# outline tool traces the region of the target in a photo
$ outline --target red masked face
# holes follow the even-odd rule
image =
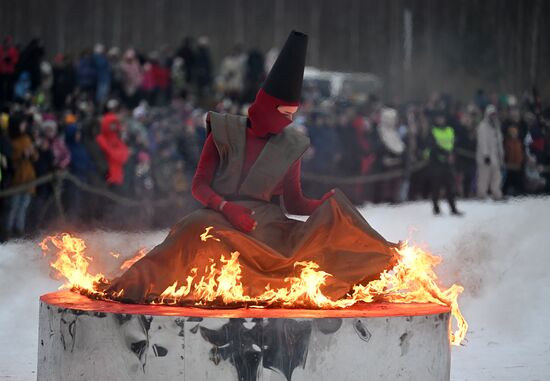
[[[293,122],[276,108],[279,106],[298,106],[299,102],[287,102],[274,97],[260,89],[253,104],[249,108],[248,113],[251,124],[251,129],[254,134],[259,137],[265,137],[271,134],[278,134],[282,132],[285,127]]]

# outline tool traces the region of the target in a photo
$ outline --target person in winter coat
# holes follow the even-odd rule
[[[376,160],[376,154],[373,142],[373,136],[375,132],[372,123],[370,123],[369,119],[362,115],[357,115],[353,121],[352,125],[356,133],[356,137],[359,147],[359,153],[358,157],[360,164],[359,175],[364,176],[373,171],[373,166]],[[371,200],[372,196],[369,188],[366,184],[360,183],[355,186],[355,200],[361,204],[366,200]]]
[[[376,134],[373,138],[373,146],[375,146],[376,162],[377,171],[382,174],[399,170],[403,168],[404,160],[403,160],[406,147],[399,133],[398,128],[399,119],[397,110],[390,108],[385,108],[381,110],[379,119],[376,129]],[[400,188],[402,180],[401,176],[385,179],[378,184],[375,190],[374,198],[375,202],[396,202],[399,198],[396,190]]]
[[[90,172],[95,171],[96,167],[86,147],[83,143],[83,139],[82,132],[79,126],[75,121],[66,126],[65,135],[65,141],[71,155],[71,160],[69,166],[70,172],[80,180],[87,183]]]
[[[432,193],[433,211],[436,216],[441,213],[439,205],[439,198],[441,187],[445,189],[447,198],[452,214],[458,216],[464,214],[457,210],[455,200],[454,154],[455,138],[455,132],[453,128],[447,124],[446,117],[443,111],[436,110],[434,113],[434,122],[431,129],[431,133],[428,137],[428,144],[429,160],[428,171],[431,181]]]
[[[109,49],[107,53],[107,59],[109,64],[110,72],[110,93],[114,98],[120,99],[123,95],[123,90],[124,74],[121,65],[122,61],[121,58],[120,49],[115,46]]]
[[[257,49],[252,49],[248,51],[248,57],[245,66],[244,89],[242,96],[242,102],[250,103],[250,102],[254,101],[257,89],[261,86],[262,81],[265,79],[264,62],[264,55]]]
[[[42,109],[51,109],[51,96],[53,84],[53,68],[49,61],[43,60],[40,65],[41,69],[41,86],[37,89],[34,101],[35,104]]]
[[[3,43],[0,47],[0,103],[3,101],[11,101],[13,94],[13,88],[15,80],[15,74],[16,68],[19,58],[19,51],[13,44],[11,36],[5,38]]]
[[[323,174],[334,175],[338,173],[338,163],[341,156],[340,140],[341,136],[337,130],[336,124],[333,119],[333,116],[324,110],[320,110],[319,112],[312,115],[311,121],[308,125],[308,134],[310,138],[313,151],[313,157],[309,165],[312,171],[317,174]],[[319,188],[317,183],[314,183],[317,189]]]
[[[245,63],[247,58],[243,53],[240,45],[236,45],[231,53],[223,59],[220,68],[220,73],[217,79],[217,84],[220,90],[228,97],[233,100],[238,100],[240,97],[243,90],[244,82]]]
[[[77,123],[72,123],[67,125],[65,132],[65,140],[68,148],[71,154],[71,161],[69,167],[70,173],[76,177],[81,181],[88,184],[90,183],[89,179],[92,173],[96,171],[95,165],[82,141],[82,133]],[[83,207],[82,198],[82,191],[75,185],[69,181],[67,188],[67,196],[69,217],[73,222],[78,220],[81,216]]]
[[[75,88],[75,72],[72,64],[69,58],[61,54],[57,54],[54,59],[53,72],[53,82],[52,89],[53,105],[55,110],[60,110],[65,107],[67,98]]]
[[[170,72],[161,62],[159,53],[155,51],[151,52],[147,61],[143,66],[143,74],[142,87],[146,99],[149,104],[155,106],[164,104],[166,99],[166,95],[170,82]]]
[[[469,112],[464,112],[459,115],[459,121],[456,127],[456,149],[457,153],[456,158],[456,166],[459,178],[460,189],[459,190],[459,194],[467,198],[472,197],[473,195],[475,184],[474,182],[476,170],[476,161],[475,157],[476,147],[476,125],[474,122],[473,115]]]
[[[3,189],[8,183],[9,176],[8,173],[9,166],[12,154],[12,149],[10,140],[6,133],[4,128],[0,126],[0,189]]]
[[[94,48],[94,53],[92,59],[96,73],[96,79],[97,77],[96,85],[95,100],[98,105],[103,105],[106,101],[109,94],[111,81],[111,71],[110,64],[106,55],[104,46],[101,44],[97,44]]]
[[[68,148],[63,137],[58,135],[58,127],[56,122],[52,119],[48,119],[43,122],[42,127],[44,139],[48,141],[48,146],[50,147],[53,154],[53,159],[54,169],[61,170],[66,169],[69,165],[71,161],[71,153]]]
[[[32,86],[30,72],[24,71],[20,73],[20,74],[14,86],[14,96],[15,100],[19,101],[23,101],[29,98],[32,90],[31,87]]]
[[[188,84],[194,82],[195,75],[196,55],[197,55],[196,50],[194,46],[194,42],[192,37],[185,37],[182,43],[177,51],[176,56],[182,58],[184,64],[182,68],[185,74],[185,80]]]
[[[213,77],[213,73],[212,62],[208,38],[203,36],[198,39],[198,46],[195,59],[195,77],[198,95],[200,99],[201,99],[209,94],[211,88]]]
[[[41,86],[41,71],[40,66],[45,53],[42,43],[39,38],[34,38],[29,43],[21,52],[19,62],[17,66],[17,71],[21,73],[25,71],[29,73],[31,84],[31,91],[33,92]]]
[[[0,111],[0,191],[10,186],[11,180],[11,165],[12,149],[11,142],[8,135],[9,116],[6,122],[4,116],[8,114]],[[4,217],[10,208],[10,198],[0,198],[0,221],[5,221]],[[0,227],[0,243],[7,238],[4,223]]]
[[[95,138],[107,161],[108,165],[107,182],[110,187],[116,190],[120,188],[124,181],[124,166],[129,157],[129,150],[125,143],[121,140],[122,124],[116,112],[118,105],[115,101],[108,101],[108,107],[109,111],[102,117],[100,134]]]
[[[502,180],[501,172],[504,160],[503,139],[496,108],[492,105],[488,105],[485,111],[484,117],[478,126],[477,137],[477,144],[476,157],[478,174],[477,189],[477,194],[479,198],[486,198],[490,189],[493,198],[498,200],[502,198],[501,184]]]
[[[173,61],[170,74],[171,88],[172,96],[173,98],[183,96],[187,84],[185,72],[185,65],[184,60],[180,57],[175,57]]]
[[[76,67],[76,79],[78,87],[81,92],[89,94],[91,99],[94,99],[97,83],[97,74],[96,70],[92,56],[89,51],[83,51]]]
[[[526,139],[527,144],[529,148],[530,153],[535,157],[538,163],[544,163],[546,157],[547,145],[545,129],[541,123],[537,120],[536,115],[531,112],[526,112],[524,116],[528,131]]]
[[[51,209],[52,205],[51,201],[53,196],[53,185],[50,181],[43,184],[37,185],[34,197],[33,196],[32,204],[29,209],[28,223],[27,225],[29,230],[33,231],[40,226],[45,226],[51,219],[54,215]],[[54,154],[52,147],[51,140],[47,138],[43,126],[42,122],[39,117],[36,122],[42,127],[38,130],[35,130],[34,141],[37,152],[37,159],[34,163],[34,169],[37,177],[47,176],[56,170]]]
[[[27,129],[28,123],[22,115],[14,115],[10,119],[9,131],[12,149],[11,157],[13,168],[13,176],[11,184],[13,187],[33,181],[36,177],[33,165],[33,162],[37,160],[37,153],[32,142],[30,137],[27,133]],[[25,231],[25,227],[27,210],[34,192],[34,188],[30,188],[16,194],[11,197],[10,209],[7,218],[6,225],[6,229],[8,236],[14,234],[18,236],[22,235]]]
[[[134,108],[138,105],[140,98],[140,89],[142,85],[143,77],[142,69],[134,49],[128,49],[125,53],[120,66],[122,74],[123,95],[126,103],[130,108]]]
[[[506,179],[503,188],[505,194],[515,194],[522,193],[523,189],[523,177],[524,151],[524,146],[519,137],[519,133],[518,128],[514,125],[510,125],[507,130],[507,136],[504,145],[506,170],[507,169]]]
[[[535,156],[527,154],[527,158],[525,168],[525,188],[527,192],[532,193],[538,193],[544,190],[546,183],[546,179],[541,175],[542,170],[542,166],[538,164]]]

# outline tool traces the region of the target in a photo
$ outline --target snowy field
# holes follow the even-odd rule
[[[443,258],[443,264],[437,269],[443,284],[457,282],[465,286],[465,291],[460,300],[463,312],[471,327],[463,347],[453,347],[451,379],[463,381],[495,380],[506,381],[550,381],[550,251],[549,247],[550,227],[550,198],[532,198],[507,203],[459,202],[459,208],[466,212],[466,217],[432,216],[430,205],[426,202],[409,204],[396,207],[380,206],[362,208],[369,222],[388,239],[395,241],[408,238]],[[41,257],[37,242],[21,241],[0,245],[0,380],[28,381],[36,379],[37,334],[38,324],[38,298],[43,293],[55,291],[60,283],[49,278],[50,271],[48,265]],[[129,256],[141,247],[150,248],[163,239],[166,232],[127,234],[107,232],[95,232],[81,235],[89,241],[90,253],[103,253],[96,261],[98,266],[115,267],[115,259],[107,253],[114,252]]]

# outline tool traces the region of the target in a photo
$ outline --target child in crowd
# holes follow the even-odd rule
[[[507,135],[504,143],[505,159],[505,166],[507,171],[506,178],[503,188],[504,193],[508,195],[515,195],[523,192],[523,174],[524,152],[524,148],[519,136],[518,128],[514,125],[510,125],[507,130]]]

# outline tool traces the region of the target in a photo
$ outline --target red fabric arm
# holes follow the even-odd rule
[[[224,199],[214,191],[211,186],[212,181],[219,163],[219,155],[211,134],[209,134],[205,142],[195,174],[192,181],[192,195],[202,204],[216,210],[218,209],[220,204]]]
[[[285,176],[283,183],[283,194],[284,204],[287,211],[292,214],[303,215],[310,215],[316,208],[322,204],[324,200],[307,199],[303,194],[301,186],[301,160],[297,160],[291,167]]]

